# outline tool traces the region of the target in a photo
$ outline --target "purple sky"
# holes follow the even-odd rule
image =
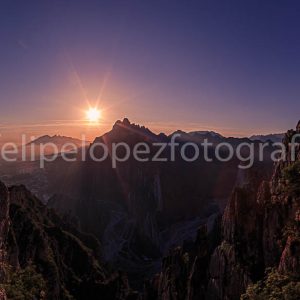
[[[166,1],[117,1],[111,0],[103,1],[63,0],[27,1],[3,0],[0,4],[0,88],[1,92],[0,133],[13,134],[25,131],[36,134],[57,133],[79,136],[84,131],[91,137],[99,135],[111,127],[115,120],[127,117],[134,122],[144,124],[157,131],[170,132],[178,128],[185,130],[214,130],[226,135],[250,135],[254,133],[282,132],[294,126],[300,117],[300,38],[300,1],[261,1],[255,0],[247,1]],[[88,103],[94,105],[98,102],[103,112],[103,122],[97,127],[89,127],[83,121]]]

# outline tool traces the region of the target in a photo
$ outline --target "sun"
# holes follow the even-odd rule
[[[95,108],[90,108],[86,113],[87,120],[88,120],[92,123],[97,123],[101,118],[101,111],[99,109]]]

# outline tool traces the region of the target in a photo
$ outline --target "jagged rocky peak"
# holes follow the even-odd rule
[[[299,120],[297,125],[296,128],[296,132],[299,133],[300,133],[300,120]]]
[[[290,284],[289,288],[293,291],[295,299],[299,299],[300,295],[292,286],[299,283],[300,277],[300,224],[298,217],[300,210],[300,180],[299,176],[300,164],[299,149],[296,149],[296,162],[291,159],[292,154],[289,144],[299,129],[298,124],[296,131],[292,129],[287,132],[284,139],[287,151],[287,161],[281,160],[275,166],[272,178],[269,182],[262,182],[258,190],[248,185],[236,189],[228,203],[223,218],[222,227],[224,239],[222,243],[215,251],[211,259],[209,276],[208,295],[211,295],[210,299],[239,299],[242,293],[246,293],[243,299],[249,299],[268,298],[268,293],[277,288],[271,277],[277,274],[278,278],[285,278],[286,284]],[[262,280],[254,295],[247,294],[247,288],[251,283],[255,284],[260,280]],[[263,281],[268,268],[272,268],[274,273],[269,273],[267,283]],[[223,269],[227,269],[226,274],[221,275]],[[212,272],[215,266],[217,266],[217,272]],[[265,285],[267,289],[261,294]],[[217,281],[215,274],[219,274]],[[282,287],[282,294],[285,289]]]
[[[145,293],[145,299],[161,299],[165,300],[176,299],[194,300],[198,299],[213,300],[229,300],[280,299],[300,299],[300,167],[300,148],[296,148],[295,161],[291,160],[292,152],[289,144],[296,133],[300,132],[300,121],[296,128],[288,131],[285,136],[285,141],[287,153],[287,160],[282,160],[275,164],[272,178],[266,181],[258,180],[256,176],[250,176],[250,181],[243,185],[235,188],[228,202],[222,218],[220,232],[222,239],[210,253],[205,247],[202,251],[196,251],[197,243],[186,254],[178,248],[164,262],[162,271]],[[201,253],[207,253],[203,257]],[[200,244],[205,245],[205,241]],[[149,297],[150,293],[153,297]]]
[[[123,120],[117,120],[113,126],[113,130],[125,129],[129,129],[133,124],[131,124],[131,123],[128,118],[124,118]]]
[[[293,137],[294,134],[299,134],[300,132],[300,120],[299,120],[296,126],[296,130],[292,129],[288,130],[285,135],[284,140],[285,141],[286,141],[290,142],[292,137]]]
[[[129,126],[131,124],[128,118],[124,118],[123,120],[123,124]]]
[[[128,118],[124,118],[121,122],[121,120],[118,120],[116,121],[114,126],[124,125],[129,126],[131,124]]]
[[[132,130],[132,129],[145,131],[146,132],[152,132],[149,129],[144,126],[138,125],[140,124],[131,123],[128,118],[124,118],[121,122],[121,120],[117,120],[114,125],[113,128],[115,130],[121,129],[125,129]]]
[[[102,140],[102,139],[106,139],[106,142],[113,142],[111,141],[118,142],[123,141],[127,139],[129,137],[135,137],[136,139],[149,140],[157,140],[162,137],[157,135],[148,129],[147,127],[143,126],[130,122],[128,118],[124,118],[123,120],[117,120],[113,126],[112,130],[108,132],[102,136],[97,137],[94,142],[98,142]]]

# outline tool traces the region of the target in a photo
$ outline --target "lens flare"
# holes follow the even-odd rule
[[[101,111],[99,109],[95,108],[90,108],[86,113],[87,120],[88,120],[93,123],[97,123],[101,118]]]

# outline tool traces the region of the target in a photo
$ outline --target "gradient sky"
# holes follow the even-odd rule
[[[178,128],[185,130],[214,130],[227,135],[249,135],[255,133],[282,132],[294,127],[300,116],[300,1],[285,1],[264,0],[208,1],[168,0],[153,1],[75,0],[0,0],[0,131],[9,134],[25,131],[36,134],[57,133],[77,136],[84,132],[90,136],[99,135],[111,127],[115,120],[127,117],[134,122],[147,125],[155,131],[172,131]],[[98,99],[104,115],[102,123],[97,127],[92,128],[83,123],[84,111],[89,103],[94,106]]]

